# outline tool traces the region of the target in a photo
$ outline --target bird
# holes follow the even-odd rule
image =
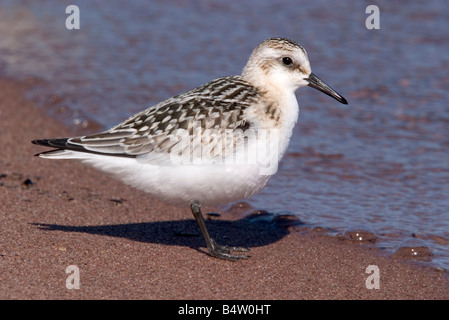
[[[32,140],[33,144],[54,148],[35,155],[46,159],[76,159],[110,175],[169,204],[189,206],[203,236],[209,256],[232,261],[249,258],[248,248],[220,245],[210,236],[201,209],[201,205],[216,205],[248,198],[260,191],[277,170],[279,162],[286,151],[300,112],[295,92],[300,87],[309,86],[326,94],[343,104],[348,104],[347,100],[313,73],[305,49],[294,41],[283,37],[274,37],[262,41],[252,52],[240,75],[221,77],[189,91],[172,97],[142,111],[106,131],[88,135],[65,138],[49,138]]]

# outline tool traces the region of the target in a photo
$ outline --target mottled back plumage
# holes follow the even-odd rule
[[[225,130],[246,130],[252,127],[244,112],[255,100],[260,98],[260,94],[255,88],[238,76],[231,76],[216,79],[200,87],[180,95],[175,96],[137,114],[107,131],[86,136],[63,139],[56,139],[36,140],[37,143],[62,149],[120,156],[132,157],[153,152],[162,153],[170,153],[173,147],[184,141],[187,133],[193,140],[195,128],[200,128],[206,132],[219,136],[224,134]],[[210,142],[203,139],[202,142],[205,146]],[[208,134],[203,136],[208,139]]]

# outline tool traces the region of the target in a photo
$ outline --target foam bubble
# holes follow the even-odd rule
[[[398,258],[415,260],[430,261],[432,258],[433,254],[429,247],[427,246],[426,242],[420,239],[414,238],[410,238],[412,239],[407,239],[400,243],[396,249],[393,255]]]
[[[374,232],[371,228],[365,226],[356,225],[352,226],[351,226],[345,230],[341,236],[342,239],[357,242],[364,243],[368,242],[372,243],[376,242],[377,238],[376,234]]]

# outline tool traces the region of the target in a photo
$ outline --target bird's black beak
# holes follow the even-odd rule
[[[308,87],[309,86],[318,90],[334,98],[340,102],[344,104],[348,104],[347,100],[325,83],[312,73],[311,73],[307,79],[308,83]]]

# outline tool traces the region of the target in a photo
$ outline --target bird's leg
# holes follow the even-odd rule
[[[205,223],[201,210],[201,204],[197,201],[191,201],[191,210],[198,224],[205,241],[209,254],[213,256],[218,258],[227,260],[236,261],[239,259],[246,259],[249,257],[246,255],[234,255],[229,252],[233,251],[237,251],[244,252],[249,250],[241,247],[237,247],[223,246],[218,244],[211,238],[207,229]]]

